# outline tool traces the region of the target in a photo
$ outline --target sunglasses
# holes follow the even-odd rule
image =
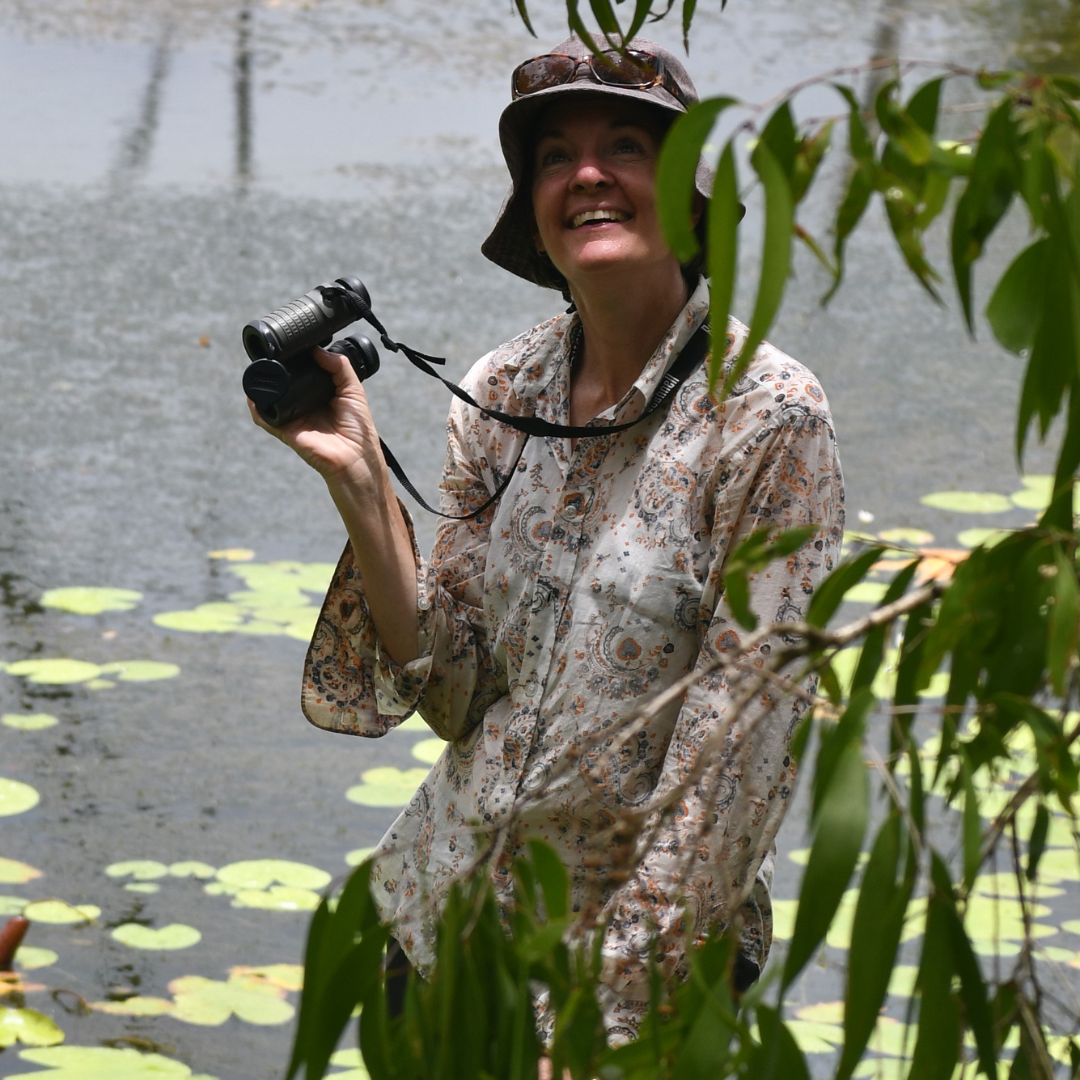
[[[650,53],[634,50],[609,50],[601,53],[578,58],[562,54],[549,54],[533,58],[519,65],[512,74],[512,96],[515,100],[534,93],[573,82],[581,65],[585,65],[593,81],[606,86],[633,89],[645,89],[661,86],[680,102],[684,109],[689,109],[690,104],[683,92],[665,69],[661,59]]]

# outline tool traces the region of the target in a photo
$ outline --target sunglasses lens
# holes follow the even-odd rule
[[[612,51],[593,58],[592,63],[592,70],[600,81],[608,85],[634,87],[643,87],[653,85],[659,72],[659,64],[656,58],[650,54],[632,51],[625,55]]]
[[[531,60],[521,65],[515,73],[513,92],[523,96],[565,83],[573,77],[576,67],[576,61],[568,56],[548,55]]]

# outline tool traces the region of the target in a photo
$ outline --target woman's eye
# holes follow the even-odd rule
[[[541,167],[545,167],[561,163],[567,160],[568,156],[564,150],[560,148],[549,148],[549,149],[541,151],[539,163]]]
[[[644,150],[643,146],[638,140],[630,138],[620,139],[616,145],[615,150],[617,154],[643,154]]]

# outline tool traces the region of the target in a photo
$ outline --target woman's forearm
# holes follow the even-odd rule
[[[416,572],[416,560],[410,535],[398,501],[387,475],[381,485],[382,490],[379,498],[369,498],[346,479],[327,482],[329,490],[348,532],[356,565],[360,572],[365,598],[380,640],[392,660],[401,667],[419,656]]]

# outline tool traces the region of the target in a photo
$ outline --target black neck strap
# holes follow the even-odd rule
[[[530,436],[565,438],[600,438],[623,432],[640,423],[667,403],[676,390],[701,363],[708,352],[710,329],[707,322],[698,328],[664,376],[643,412],[634,421],[610,426],[580,426],[556,424],[538,417],[509,414],[480,405],[467,391],[439,374],[431,365],[445,363],[445,359],[424,354],[391,339],[364,299],[350,290],[342,288],[341,292],[355,308],[358,316],[368,322],[379,332],[382,343],[389,351],[402,353],[415,367],[443,383],[452,394],[489,417],[527,435],[511,467],[493,494],[482,506],[466,515],[448,515],[429,505],[416,489],[386,444],[380,438],[380,443],[387,465],[409,493],[423,508],[439,516],[453,520],[468,520],[479,516],[501,497],[512,479]]]

